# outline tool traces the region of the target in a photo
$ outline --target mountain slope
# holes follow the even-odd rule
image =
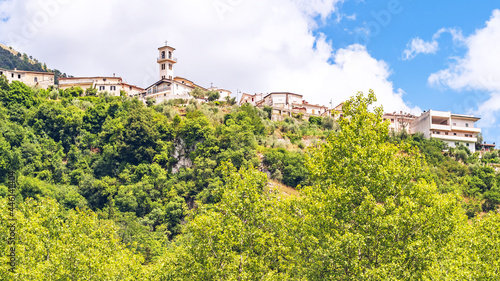
[[[3,44],[0,44],[0,68],[8,69],[11,70],[15,69],[27,71],[50,72],[55,72],[55,79],[56,85],[59,77],[67,77],[67,75],[56,69],[52,70],[47,68],[46,64],[40,62],[35,58],[30,57],[26,54],[22,54],[19,52]]]

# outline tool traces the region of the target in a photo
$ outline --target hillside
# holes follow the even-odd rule
[[[201,104],[179,100],[146,107],[140,100],[104,95],[80,97],[74,89],[56,91],[34,90],[18,82],[9,85],[0,79],[0,207],[6,211],[11,198],[15,199],[17,244],[17,274],[8,274],[7,255],[1,257],[0,280],[40,280],[52,275],[52,281],[73,278],[107,280],[379,280],[460,280],[463,275],[475,279],[494,280],[499,278],[498,265],[500,215],[497,211],[500,200],[500,177],[489,164],[500,163],[498,152],[492,152],[481,158],[464,147],[446,150],[439,141],[401,134],[390,136],[387,122],[383,123],[380,109],[368,110],[375,100],[374,94],[358,94],[344,104],[344,118],[337,120],[331,117],[303,119],[287,117],[282,121],[271,121],[270,112],[248,105],[238,106],[224,102]],[[9,237],[9,211],[0,213],[0,236]],[[17,176],[16,189],[10,189],[9,173]],[[3,239],[0,244],[6,250],[8,240]]]
[[[37,59],[27,55],[28,54],[23,54],[3,44],[0,44],[0,68],[11,70],[17,69],[18,70],[30,71],[45,72],[55,72],[56,85],[59,77],[67,77],[67,75],[56,69],[52,70],[47,68],[46,64],[38,61]]]

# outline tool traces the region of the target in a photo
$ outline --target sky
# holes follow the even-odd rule
[[[214,86],[230,90],[235,95],[287,91],[301,94],[311,103],[335,106],[360,91],[367,92],[372,89],[386,112],[403,111],[417,115],[429,109],[476,115],[482,119],[476,124],[482,128],[484,140],[490,143],[500,141],[500,4],[495,0],[470,1],[389,0],[152,0],[145,1],[116,0],[0,0],[0,42],[28,54],[54,68],[75,76],[120,76],[127,82],[144,88],[159,80],[158,48],[166,43],[176,49],[173,56],[179,59],[174,67],[175,75],[189,79],[204,87]]]

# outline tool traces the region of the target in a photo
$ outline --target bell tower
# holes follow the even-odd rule
[[[174,76],[174,64],[177,63],[177,58],[173,58],[173,53],[175,50],[175,48],[168,46],[167,42],[165,42],[165,46],[158,48],[159,52],[159,56],[157,61],[159,65],[160,73],[160,80],[162,79],[173,80]]]

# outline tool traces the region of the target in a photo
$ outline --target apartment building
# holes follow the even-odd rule
[[[0,75],[4,75],[11,84],[14,81],[18,81],[23,83],[31,87],[39,87],[45,89],[49,88],[50,86],[54,86],[55,78],[54,73],[46,72],[24,71],[15,69],[13,70],[9,70],[0,68]]]
[[[475,144],[477,141],[477,134],[481,133],[481,129],[476,127],[474,123],[481,119],[472,115],[454,114],[449,112],[430,110],[423,113],[417,118],[410,123],[410,133],[413,134],[419,132],[423,133],[426,138],[435,138],[443,141],[450,147],[455,147],[462,145],[468,147],[471,152],[475,152]]]

